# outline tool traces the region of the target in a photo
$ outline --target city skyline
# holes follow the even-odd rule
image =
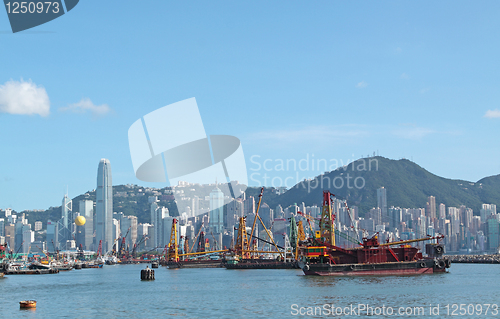
[[[346,199],[332,198],[332,210],[336,217],[335,227],[353,238],[363,238],[376,234],[381,242],[389,241],[408,240],[441,234],[445,234],[444,245],[449,251],[496,251],[499,242],[500,216],[497,212],[495,204],[482,204],[480,211],[475,214],[472,209],[462,205],[456,207],[439,204],[439,217],[436,213],[436,197],[430,195],[424,208],[412,208],[396,207],[387,201],[387,190],[383,186],[376,189],[377,205],[361,217],[358,207],[353,205],[349,211]],[[141,195],[148,195],[147,199],[150,204],[150,219],[145,223],[139,223],[137,216],[127,216],[120,212],[112,212],[113,228],[110,232],[111,240],[106,240],[107,232],[102,243],[102,252],[109,252],[113,249],[120,252],[153,249],[163,249],[170,241],[172,223],[175,217],[178,224],[178,239],[182,250],[185,243],[193,247],[199,242],[198,249],[206,244],[211,247],[227,246],[234,241],[234,234],[240,217],[247,216],[247,225],[253,224],[256,211],[255,200],[252,196],[239,198],[229,203],[226,208],[222,209],[224,195],[216,185],[204,200],[210,204],[210,209],[193,215],[190,210],[183,212],[177,217],[170,216],[167,208],[159,204],[159,195],[164,193],[151,189],[142,191]],[[64,194],[61,209],[61,219],[55,223],[48,220],[46,236],[43,236],[44,224],[36,220],[34,231],[32,229],[33,220],[29,221],[23,214],[15,215],[9,210],[5,211],[5,218],[0,218],[0,240],[7,243],[17,251],[24,253],[35,251],[35,247],[50,251],[57,249],[68,250],[84,249],[92,251],[98,250],[100,238],[99,220],[105,219],[106,214],[101,212],[105,202],[105,193],[111,173],[109,160],[101,159],[98,169],[98,187],[100,195],[96,197],[96,235],[94,239],[93,207],[95,202],[88,200],[79,200],[79,215],[86,217],[87,222],[82,225],[73,220],[66,225],[67,217],[72,211],[72,201]],[[283,208],[279,204],[275,210],[263,202],[260,213],[264,222],[271,231],[275,240],[281,245],[285,244],[283,235],[290,231],[286,221],[295,219],[307,223],[319,217],[321,210],[317,203],[307,207],[304,202]],[[352,248],[353,242],[346,237],[336,235],[339,245]],[[261,233],[257,226],[255,236],[266,237],[267,233]],[[198,197],[185,194],[190,202]],[[203,229],[206,236],[198,236]],[[186,187],[190,187],[190,183],[181,183]],[[309,216],[312,220],[306,221],[305,216]],[[307,234],[311,235],[308,229],[304,229]],[[126,196],[122,191],[119,196]],[[115,245],[110,247],[110,241]],[[318,227],[313,223],[312,228]],[[97,203],[101,203],[99,209]]]

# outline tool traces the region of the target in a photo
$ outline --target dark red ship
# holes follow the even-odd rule
[[[310,238],[300,243],[299,248],[299,265],[305,275],[338,276],[383,275],[410,275],[440,273],[446,272],[452,262],[447,258],[443,257],[444,246],[438,241],[445,237],[441,235],[417,239],[379,244],[377,233],[370,238],[364,238],[358,248],[342,248],[335,245],[335,239],[334,224],[335,216],[332,212],[331,200],[333,195],[328,191],[324,191],[322,214],[320,224],[320,231],[316,233],[316,238]],[[410,243],[435,239],[438,243],[426,244],[426,258],[418,248],[412,247]]]

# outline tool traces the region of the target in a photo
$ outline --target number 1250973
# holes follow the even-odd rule
[[[482,315],[493,315],[495,316],[499,314],[499,308],[497,304],[447,304],[442,306],[446,311],[446,315],[457,316],[462,316],[466,315],[470,316],[475,315],[479,316]]]
[[[8,14],[31,14],[52,13],[56,14],[60,12],[60,2],[53,2],[49,1],[45,2],[40,1],[38,2],[8,2],[5,4]]]

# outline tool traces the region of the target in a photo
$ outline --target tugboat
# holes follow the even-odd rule
[[[377,233],[370,238],[364,238],[359,248],[342,248],[335,245],[334,221],[336,216],[332,214],[331,200],[333,195],[328,191],[324,191],[323,198],[323,206],[320,224],[320,231],[316,233],[316,238],[310,238],[299,245],[299,265],[305,275],[338,276],[383,275],[408,275],[442,273],[452,264],[449,259],[443,257],[444,247],[439,242],[443,235],[418,239],[379,244]],[[436,240],[438,244],[426,244],[427,257],[423,257],[418,248],[409,245],[410,243],[429,240]]]

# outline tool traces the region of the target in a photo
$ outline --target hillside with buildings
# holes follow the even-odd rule
[[[313,179],[300,182],[278,198],[274,199],[272,204],[286,206],[296,203],[304,202],[309,205],[316,203],[321,199],[322,191],[328,189],[340,199],[346,199],[349,205],[358,206],[361,214],[363,214],[373,207],[377,207],[377,201],[376,190],[381,187],[387,188],[387,200],[389,205],[404,207],[424,207],[429,196],[434,196],[436,200],[448,206],[458,206],[463,205],[473,208],[477,213],[483,203],[493,203],[500,206],[500,175],[484,178],[476,182],[449,179],[443,178],[429,172],[415,163],[407,159],[393,160],[378,156],[370,158],[363,158],[330,172],[326,172]]]
[[[279,245],[283,246],[291,217],[315,228],[316,219],[320,217],[323,190],[327,189],[337,196],[334,202],[337,229],[347,232],[354,239],[378,232],[381,240],[413,239],[439,233],[445,234],[447,251],[495,251],[499,245],[500,217],[496,209],[500,202],[500,175],[488,177],[475,182],[445,179],[429,172],[409,160],[392,160],[381,157],[358,159],[346,166],[302,182],[289,189],[265,188],[259,214]],[[111,251],[120,237],[126,237],[126,248],[139,244],[138,251],[163,249],[170,239],[170,229],[173,218],[178,218],[180,235],[191,246],[201,245],[199,233],[203,233],[211,246],[216,248],[229,247],[233,241],[240,217],[246,216],[247,226],[253,223],[261,189],[233,183],[230,191],[226,184],[203,185],[186,183],[160,189],[133,185],[109,186],[110,175],[109,162],[102,160],[96,189],[74,197],[62,196],[62,205],[45,210],[17,212],[7,209],[0,212],[0,241],[7,242],[12,250],[27,253],[39,250],[72,249],[79,247],[95,252],[101,242],[103,252]],[[86,217],[85,225],[75,225],[74,220],[79,215]],[[352,242],[343,237],[337,240],[348,247]],[[298,211],[312,216],[313,220],[306,220]],[[267,236],[261,227],[255,233],[259,236]],[[237,195],[235,200],[231,194]],[[305,232],[310,232],[307,226]]]

